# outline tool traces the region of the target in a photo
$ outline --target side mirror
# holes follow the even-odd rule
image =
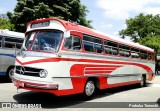
[[[64,34],[64,38],[69,38],[70,36],[70,31],[65,31]]]

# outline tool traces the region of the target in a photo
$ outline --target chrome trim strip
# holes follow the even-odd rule
[[[43,86],[40,86],[28,84],[26,86],[30,88],[45,89],[52,90],[58,90],[58,85],[54,87],[51,88]]]
[[[24,71],[24,72],[33,73],[40,73],[38,72],[28,71]],[[16,69],[16,71],[21,71],[17,69]]]
[[[134,74],[122,74],[114,75],[100,74],[93,74],[95,75],[90,74],[86,74],[83,76],[77,76],[63,77],[58,76],[60,77],[51,77],[54,78],[80,78],[93,77],[106,77],[110,78],[115,77],[120,77],[133,76],[139,76],[143,74],[137,73]]]
[[[73,54],[75,59],[75,56],[79,56],[76,58],[79,59],[78,57],[85,58],[91,57],[95,58],[101,58],[107,60],[107,59],[110,60],[115,60],[128,62],[132,62],[137,63],[135,62],[142,63],[150,63],[154,64],[156,62],[146,60],[142,60],[138,59],[134,58],[136,59],[131,59],[128,57],[124,58],[126,57],[121,57],[121,58],[117,56],[103,55],[99,53],[93,54],[95,53],[91,54],[93,53],[84,53],[80,52],[68,51],[62,51],[61,49],[60,53],[62,56],[63,58],[63,54],[66,55],[70,55],[68,56],[72,55],[73,57]],[[97,59],[99,60],[101,59]]]
[[[42,84],[40,83],[45,84],[53,84],[53,82],[40,81],[37,79],[35,80],[37,81],[29,79],[25,79],[20,77],[15,76],[15,73],[14,76],[12,78],[17,80],[27,82],[38,83]],[[18,73],[17,75],[19,75]],[[25,76],[24,74],[23,76]],[[39,78],[38,76],[37,78]],[[35,78],[35,77],[34,76],[34,78]]]

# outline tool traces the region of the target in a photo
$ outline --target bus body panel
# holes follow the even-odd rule
[[[128,42],[111,37],[105,35],[97,32],[96,31],[76,24],[54,18],[52,19],[47,19],[38,20],[28,23],[27,28],[27,34],[31,33],[35,31],[34,39],[30,45],[34,45],[35,40],[39,33],[55,30],[60,30],[64,32],[69,31],[71,35],[75,36],[80,38],[81,46],[81,50],[71,50],[65,48],[65,42],[67,38],[62,38],[61,44],[57,52],[47,52],[40,50],[32,50],[32,46],[27,49],[21,52],[21,54],[16,57],[15,68],[15,72],[13,78],[14,83],[17,88],[21,88],[29,90],[44,92],[49,92],[54,94],[58,96],[73,94],[79,93],[83,93],[85,85],[88,79],[93,79],[97,81],[96,85],[99,89],[103,89],[121,86],[139,83],[142,75],[146,75],[146,80],[152,80],[155,69],[154,65],[155,63],[154,59],[148,60],[144,60],[141,58],[123,57],[119,55],[110,55],[105,53],[104,48],[104,40],[111,40],[119,44],[125,44],[129,46],[129,47],[133,47],[138,49],[147,51],[147,54],[155,52],[150,48],[130,42]],[[83,37],[84,34],[94,36],[101,38],[103,42],[102,45],[103,49],[102,53],[89,52],[85,51]],[[44,70],[47,71],[47,75],[44,79],[40,77],[40,72]],[[49,26],[48,21],[51,21]],[[39,37],[40,40],[43,37]]]
[[[49,92],[53,93],[56,95],[64,95],[78,93],[82,93],[84,90],[84,86],[88,77],[95,77],[99,79],[100,83],[99,85],[100,89],[102,89],[120,86],[132,84],[139,83],[140,81],[141,74],[145,74],[147,75],[147,79],[152,78],[153,70],[154,69],[148,69],[151,64],[149,62],[148,64],[144,63],[133,62],[129,60],[131,62],[125,61],[119,60],[119,61],[112,59],[99,59],[98,57],[93,59],[94,58],[88,57],[82,57],[86,59],[80,59],[80,57],[75,56],[68,58],[62,58],[67,56],[64,55],[60,58],[53,56],[53,58],[43,59],[45,58],[35,57],[17,57],[16,67],[17,66],[18,66],[40,68],[44,69],[48,71],[48,75],[45,79],[37,77],[28,76],[24,76],[19,74],[15,74],[15,79],[22,81],[31,83],[44,84],[58,84],[58,90],[50,90]],[[33,88],[24,87],[27,89],[38,90],[38,89]],[[132,64],[134,65],[129,65]]]
[[[1,65],[2,69],[2,72],[6,72],[9,67],[10,66],[14,66],[15,62],[15,57],[16,49],[9,49],[5,48],[7,49],[3,50],[0,51],[2,55],[1,54],[2,61]]]
[[[22,44],[24,38],[24,34],[22,33],[16,32],[5,30],[0,30],[0,38],[1,36],[0,43],[1,41],[0,48],[0,76],[3,75],[1,76],[6,76],[7,74],[7,70],[11,67],[13,68],[15,64],[16,52],[18,52],[17,46],[19,48],[20,48],[20,44]],[[21,42],[17,41],[20,40],[21,40]]]

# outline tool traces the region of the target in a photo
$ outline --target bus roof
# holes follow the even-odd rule
[[[124,40],[124,39],[111,35],[103,33],[93,29],[82,26],[75,23],[59,19],[55,18],[42,18],[44,19],[40,19],[32,21],[27,24],[27,28],[29,24],[37,23],[47,21],[57,21],[61,23],[65,28],[66,30],[75,31],[81,32],[85,34],[87,34],[98,37],[104,39],[111,40],[111,41],[120,43],[126,45],[130,46],[144,50],[146,50],[150,52],[154,52],[154,49],[152,49],[148,47],[141,45],[137,43],[132,42]]]
[[[25,36],[25,34],[23,33],[17,32],[6,30],[0,30],[0,35],[5,36],[19,38],[24,38]]]

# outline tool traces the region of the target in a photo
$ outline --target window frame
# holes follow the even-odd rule
[[[91,35],[83,34],[82,42],[83,41],[83,47],[85,52],[88,52],[88,53],[102,54],[105,51],[103,50],[103,43],[102,43],[102,39],[100,37],[91,36]],[[87,51],[87,50],[85,50],[85,42],[91,43],[93,48],[93,51]],[[97,45],[98,46],[99,45],[101,48],[100,50],[101,52],[98,52],[97,48],[95,48],[95,45]],[[84,38],[87,38],[88,40],[86,40]],[[92,39],[90,39],[91,37]],[[97,42],[97,40],[99,41]],[[90,39],[90,40],[89,40]]]
[[[16,48],[17,49],[21,49],[24,39],[23,38],[19,38],[15,37],[4,36],[4,43],[3,48],[6,48],[12,49]],[[11,47],[7,47],[9,46],[6,47],[6,46],[7,44],[13,46]],[[18,46],[17,43],[18,45],[19,43],[20,47],[16,47]],[[15,42],[17,41],[18,39],[18,42]],[[13,40],[14,40],[14,41],[10,41]],[[9,40],[6,40],[7,39]],[[20,44],[20,42],[21,42],[21,43]]]
[[[140,49],[133,47],[131,47],[130,54],[132,59],[140,59]],[[132,54],[132,52],[137,54],[138,52],[139,57],[134,57]],[[136,52],[136,50],[137,50],[137,51]]]
[[[155,54],[152,52],[148,52],[147,59],[149,61],[154,61],[155,57]],[[150,55],[150,60],[149,57],[149,53]]]
[[[117,42],[112,41],[104,39],[104,43],[103,41],[104,46],[104,50],[105,54],[114,56],[118,56],[119,54],[119,43]],[[106,42],[108,43],[108,42],[112,44],[115,44],[118,46],[116,47],[115,47],[112,45],[113,46],[105,45],[105,41]],[[108,47],[111,53],[107,52],[106,54],[106,46]],[[113,54],[113,48],[115,52],[117,50],[116,54]],[[116,49],[116,50],[115,51],[115,49]]]
[[[71,48],[69,49],[65,47],[65,43],[67,38],[66,37],[63,44],[65,49],[65,50],[78,51],[82,51],[82,42],[81,37],[80,37],[76,35],[72,35],[69,37],[72,37],[71,42]],[[79,38],[80,42],[80,49],[78,50],[74,50],[73,48],[73,44],[74,38]]]
[[[148,52],[145,50],[140,49],[140,58],[143,60],[148,60]],[[147,58],[142,58],[142,54],[143,54],[147,55],[145,57]],[[146,52],[147,53],[142,53],[142,52]]]
[[[131,53],[130,46],[128,45],[123,44],[119,44],[119,49],[118,47],[119,51],[119,56],[129,58],[131,57]],[[121,53],[121,50],[124,51],[124,55],[126,56],[121,55],[120,51]],[[126,57],[127,54],[125,53],[129,53],[128,57],[127,55]],[[121,48],[121,46],[124,47],[126,48]]]

